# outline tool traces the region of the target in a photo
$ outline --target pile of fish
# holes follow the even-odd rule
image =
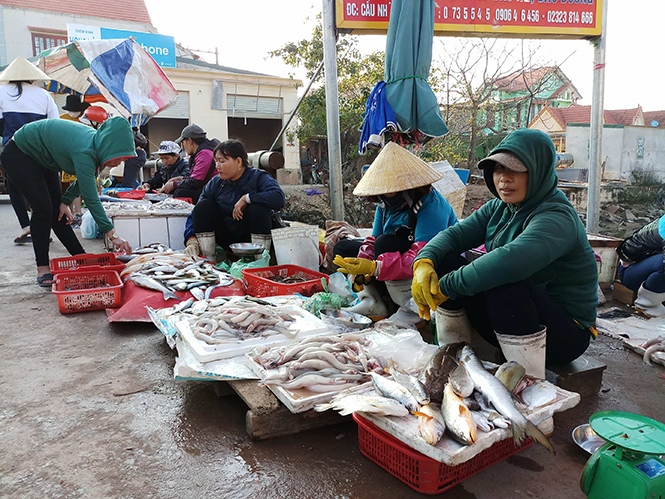
[[[163,293],[164,301],[172,298],[180,300],[174,291],[189,291],[198,299],[208,299],[215,288],[231,285],[235,280],[233,276],[217,269],[212,265],[203,260],[179,253],[166,251],[148,253],[132,259],[121,273],[121,277],[127,276],[136,285]]]
[[[536,407],[552,403],[556,397],[556,389],[548,383],[536,383],[529,387],[524,378],[524,368],[515,362],[506,363],[493,375],[487,371],[472,349],[463,342],[440,347],[423,371],[417,377],[391,368],[392,380],[371,373],[374,390],[381,396],[371,396],[338,394],[331,403],[317,406],[317,410],[335,409],[344,414],[355,412],[366,412],[381,415],[406,416],[411,414],[417,417],[420,436],[431,445],[436,445],[446,432],[461,444],[470,445],[476,442],[478,429],[488,432],[496,428],[512,428],[513,439],[517,447],[527,435],[554,452],[553,448],[543,433],[521,413],[516,404],[514,390],[522,390],[525,405]]]
[[[124,201],[118,201],[102,202],[102,205],[105,210],[110,212],[117,211],[137,211],[148,212],[151,208],[151,204],[148,202],[122,200]]]
[[[289,276],[285,276],[277,275],[268,277],[268,279],[274,282],[284,284],[291,284],[300,283],[312,280],[312,278],[305,275],[305,274],[300,273]]]
[[[665,352],[665,335],[662,335],[656,338],[647,341],[641,346],[646,350],[643,356],[643,360],[645,364],[650,365],[653,358],[653,355],[657,352]]]
[[[280,386],[286,390],[303,389],[318,393],[337,392],[369,381],[370,377],[379,376],[376,372],[382,372],[382,367],[379,361],[372,357],[368,357],[364,347],[366,340],[363,334],[351,333],[339,336],[318,336],[306,338],[294,345],[273,348],[257,347],[252,353],[253,360],[269,371],[262,381],[264,385]]]
[[[168,198],[164,200],[159,202],[152,205],[151,210],[157,211],[166,210],[186,210],[191,211],[195,205],[179,199],[172,198]]]
[[[289,338],[293,338],[297,335],[297,331],[293,331],[288,327],[298,318],[297,313],[287,311],[262,300],[247,296],[241,299],[234,297],[220,297],[209,299],[202,299],[197,301],[191,298],[168,309],[163,309],[157,312],[156,324],[160,320],[166,320],[172,325],[183,320],[188,321],[196,338],[210,345],[231,344],[258,337],[266,337],[277,334],[281,334]]]

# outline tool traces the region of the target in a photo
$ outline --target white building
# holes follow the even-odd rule
[[[300,81],[206,63],[179,46],[176,68],[163,68],[180,94],[176,104],[151,120],[143,130],[150,142],[150,151],[155,151],[162,140],[175,140],[187,124],[196,123],[207,131],[209,136],[223,140],[234,138],[241,140],[250,151],[269,149],[297,102],[297,91]],[[67,23],[142,32],[156,33],[144,0],[0,0],[0,66],[6,65],[19,55],[30,58],[49,48],[67,43]],[[286,183],[298,183],[300,176],[299,146],[297,140],[290,141],[285,133],[274,148],[285,155],[285,171],[279,172],[278,181]],[[65,96],[56,96],[56,102],[63,106]]]

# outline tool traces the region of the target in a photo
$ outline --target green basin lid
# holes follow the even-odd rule
[[[658,455],[665,454],[665,425],[648,417],[631,413],[616,411],[603,411],[592,415],[589,420],[592,428],[599,436],[617,446],[638,452]]]

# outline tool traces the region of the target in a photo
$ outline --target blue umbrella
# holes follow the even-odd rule
[[[392,0],[386,47],[385,66],[385,95],[396,117],[402,131],[415,133],[417,139],[417,130],[428,137],[443,137],[448,130],[440,111],[437,99],[427,81],[431,65],[434,22],[434,0]]]

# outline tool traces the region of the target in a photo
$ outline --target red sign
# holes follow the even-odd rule
[[[584,38],[601,36],[602,0],[435,0],[434,31],[435,35],[464,36],[472,35],[483,36],[523,37],[546,38]],[[390,15],[391,0],[337,0],[337,28],[357,34],[387,32]]]

